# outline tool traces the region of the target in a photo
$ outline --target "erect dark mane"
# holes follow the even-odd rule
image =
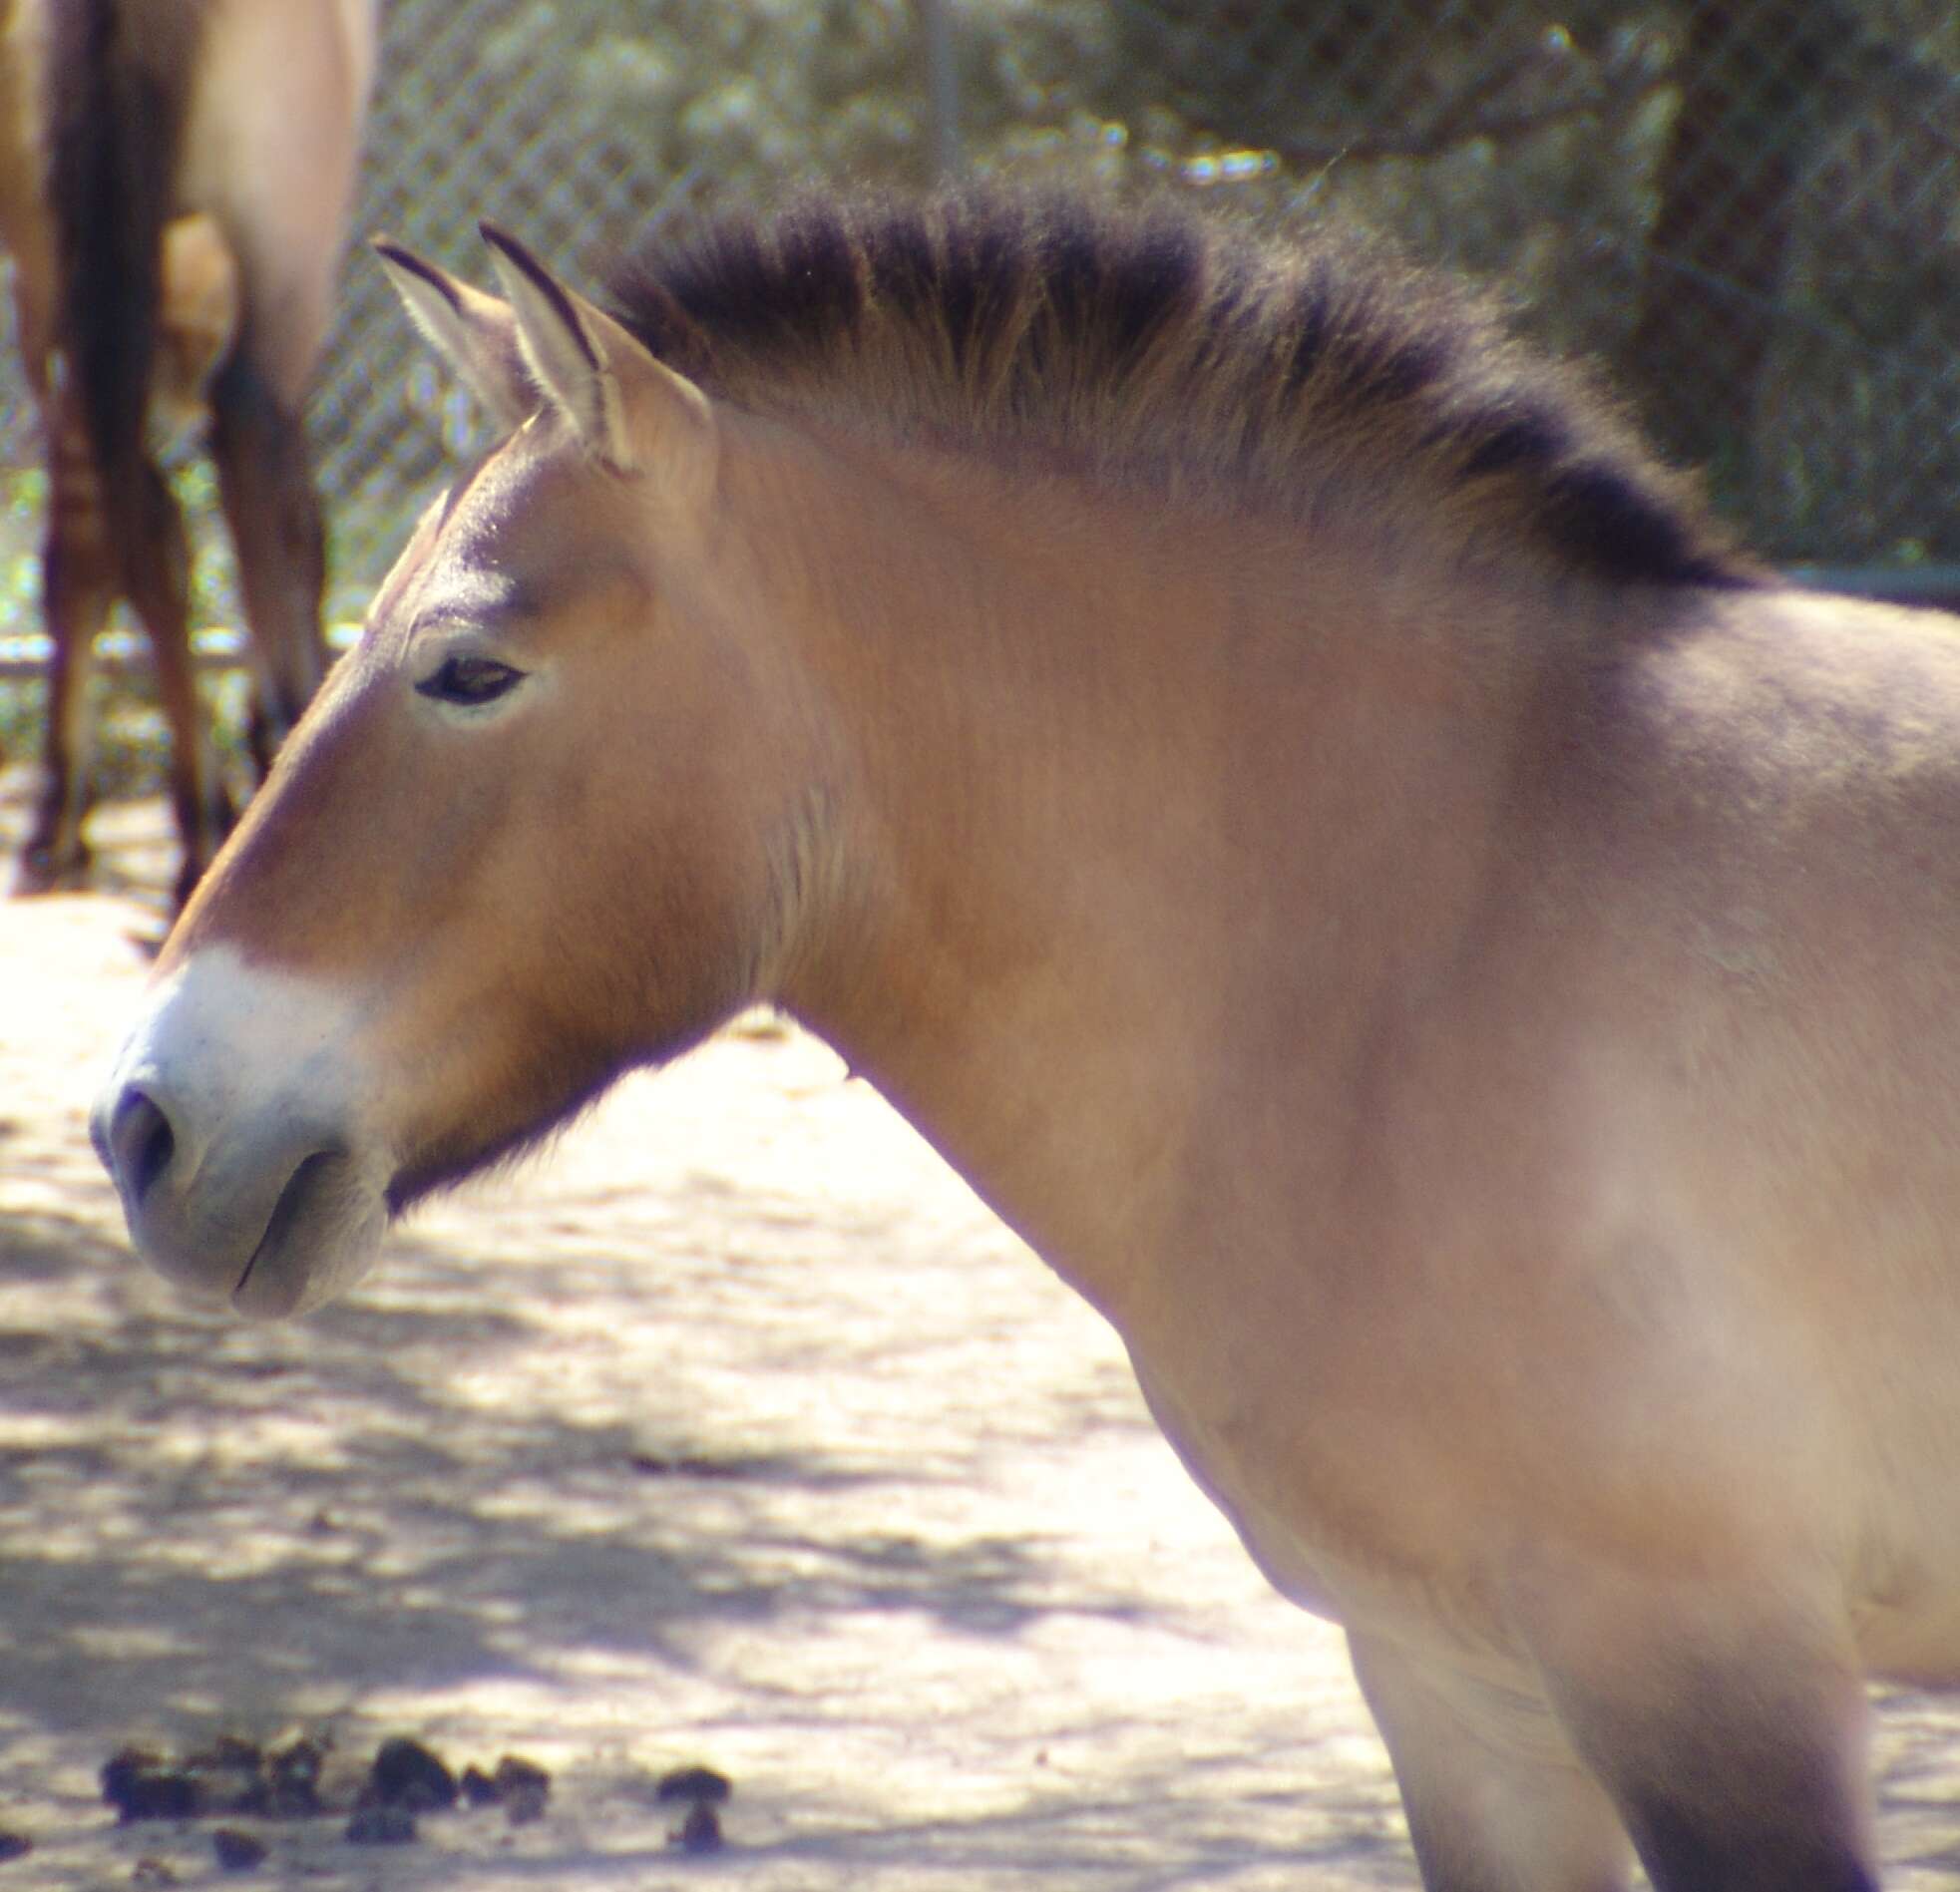
[[[920,200],[812,195],[769,217],[725,219],[683,243],[651,242],[626,261],[613,282],[618,313],[652,350],[720,396],[763,412],[859,413],[903,434],[1007,447],[1039,445],[1075,456],[1103,476],[1241,494],[1300,515],[1357,517],[1444,539],[1460,557],[1537,555],[1559,568],[1624,582],[1746,584],[1756,573],[1707,516],[1690,482],[1665,468],[1584,374],[1521,347],[1473,294],[1326,224],[1277,240],[1169,201],[1132,209],[1057,193],[971,191]]]

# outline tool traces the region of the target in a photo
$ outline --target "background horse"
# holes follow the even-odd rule
[[[1783,588],[1740,556],[1584,383],[1522,354],[1462,297],[1326,234],[1266,244],[1179,213],[981,196],[920,205],[811,203],[629,266],[607,314],[494,235],[504,302],[388,251],[409,308],[516,432],[428,509],[340,667],[170,940],[93,1125],[140,1249],[171,1276],[264,1318],[306,1309],[356,1277],[413,1201],[536,1140],[630,1066],[670,1057],[758,998],[782,1005],[838,1047],[1121,1332],[1163,1430],[1282,1591],[1343,1623],[1431,1887],[1595,1892],[1627,1883],[1636,1853],[1663,1892],[1874,1884],[1864,1678],[1955,1679],[1960,1645],[1960,625]]]
[[[146,439],[151,425],[208,412],[212,450],[251,639],[253,746],[261,765],[310,699],[325,665],[319,618],[325,549],[301,421],[302,400],[323,336],[373,59],[373,0],[0,0],[0,239],[13,256],[18,330],[47,445],[50,485],[43,567],[44,612],[53,647],[42,794],[19,867],[18,888],[29,893],[77,883],[89,862],[81,830],[89,796],[87,688],[96,637],[117,597],[128,597],[149,635],[172,739],[172,797],[183,850],[180,901],[206,867],[230,820],[197,704],[189,638],[187,551],[182,517]]]

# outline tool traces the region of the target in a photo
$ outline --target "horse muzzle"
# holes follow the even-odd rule
[[[224,947],[194,954],[158,992],[128,1039],[91,1115],[91,1138],[118,1188],[133,1242],[144,1258],[174,1282],[255,1319],[280,1319],[319,1305],[366,1271],[387,1224],[387,1164],[360,1133],[348,1008],[305,982],[248,968]]]

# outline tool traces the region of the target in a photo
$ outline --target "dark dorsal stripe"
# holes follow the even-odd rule
[[[1068,194],[979,190],[923,199],[810,195],[767,217],[728,217],[682,242],[651,241],[622,265],[613,287],[620,316],[652,349],[724,398],[765,409],[861,413],[899,431],[1076,453],[1106,474],[1238,485],[1260,502],[1329,517],[1347,496],[1368,515],[1445,530],[1463,556],[1491,559],[1533,551],[1569,570],[1621,582],[1743,585],[1757,575],[1706,513],[1691,483],[1662,464],[1586,374],[1520,346],[1480,299],[1446,277],[1414,269],[1354,232],[1323,224],[1279,239],[1169,200],[1134,208]]]

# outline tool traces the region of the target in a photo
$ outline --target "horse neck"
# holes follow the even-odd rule
[[[1497,598],[1483,619],[1462,595],[1311,544],[1295,527],[1107,495],[1063,477],[1006,478],[936,456],[838,446],[767,507],[780,593],[829,728],[840,874],[783,1001],[865,1073],[1062,1273],[1112,1314],[1124,1297],[1120,1258],[1149,1252],[1178,1213],[1190,1124],[1276,1032],[1313,1045],[1329,1069],[1385,982],[1419,976],[1418,957],[1443,951],[1471,909],[1535,664],[1464,644],[1472,625],[1500,642],[1517,603]]]

